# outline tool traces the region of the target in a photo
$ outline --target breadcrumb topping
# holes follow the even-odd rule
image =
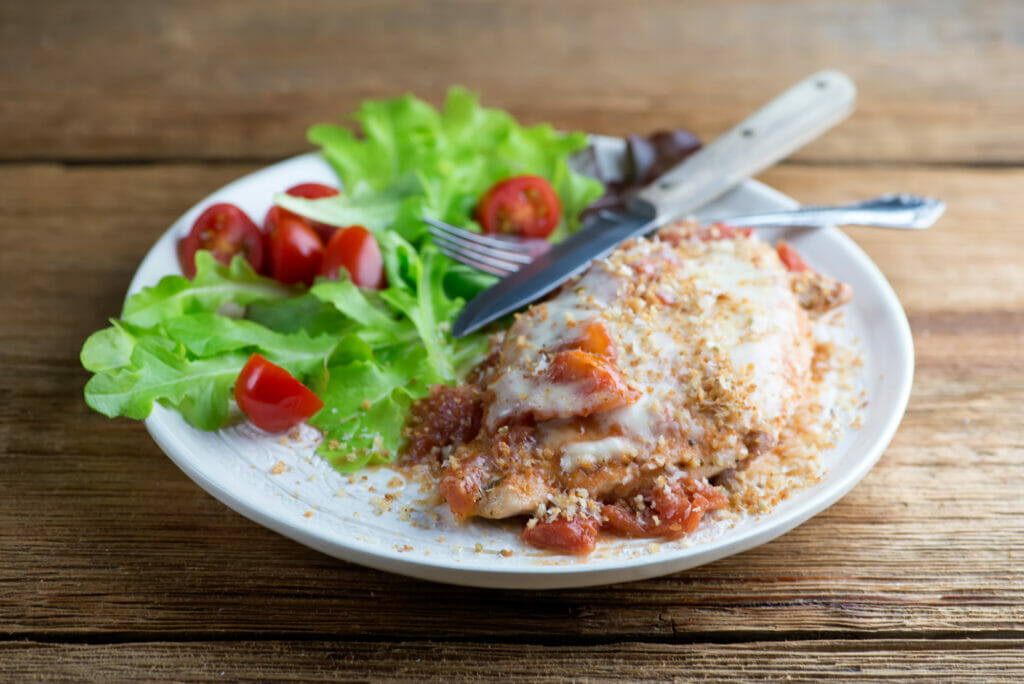
[[[706,511],[720,517],[763,512],[821,476],[820,453],[832,447],[862,402],[852,380],[860,362],[856,352],[830,339],[825,329],[841,323],[841,316],[827,313],[850,297],[849,288],[812,271],[790,272],[773,247],[743,231],[681,223],[664,228],[656,238],[628,241],[550,299],[518,315],[506,334],[495,339],[495,351],[476,373],[476,384],[440,391],[434,405],[455,407],[447,423],[475,428],[430,447],[432,477],[440,479],[440,492],[456,515],[494,518],[527,515],[526,536],[542,540],[541,527],[561,521],[579,523],[565,534],[587,535],[587,521],[624,532],[675,539],[692,530]],[[444,401],[474,386],[473,401]],[[416,418],[429,426],[430,414]]]

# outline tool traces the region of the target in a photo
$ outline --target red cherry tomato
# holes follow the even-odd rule
[[[317,413],[324,405],[320,399],[286,370],[268,361],[259,354],[254,353],[248,360],[235,383],[234,394],[240,408],[256,426],[270,432],[279,432],[292,428]]]
[[[243,255],[256,272],[262,269],[264,261],[264,237],[252,220],[236,205],[225,203],[218,203],[209,207],[200,214],[188,235],[179,242],[178,249],[179,260],[183,271],[187,277],[192,278],[196,272],[194,257],[197,250],[209,250],[217,261],[227,265],[235,254]]]
[[[280,220],[284,216],[293,217],[294,219],[308,223],[304,218],[290,211],[275,205],[268,210],[263,221],[263,234],[268,235],[276,229]]]
[[[291,187],[285,192],[290,195],[310,199],[315,199],[339,195],[339,190],[335,188],[319,183],[302,183]]]
[[[348,271],[351,281],[359,286],[378,290],[386,287],[386,279],[380,249],[372,233],[362,226],[352,226],[338,230],[327,244],[320,274],[332,279],[337,278],[341,267]]]
[[[320,238],[304,219],[278,207],[271,207],[265,220],[265,227],[267,231],[268,272],[271,277],[285,284],[303,283],[311,285],[320,268],[323,257],[324,247]]]
[[[494,185],[481,199],[476,210],[476,218],[486,233],[508,233],[525,237],[546,238],[556,229],[561,216],[561,205],[558,195],[548,181],[538,176],[524,175],[506,179]]]
[[[303,183],[294,186],[286,190],[286,194],[307,199],[316,199],[338,195],[339,191],[338,189],[318,183]],[[306,219],[307,221],[325,244],[329,241],[332,236],[336,231],[338,227],[323,223]]]

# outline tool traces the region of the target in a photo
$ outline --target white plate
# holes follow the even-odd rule
[[[848,334],[857,337],[865,359],[860,380],[869,400],[859,430],[848,430],[823,460],[826,470],[820,482],[790,497],[766,514],[731,525],[705,525],[684,544],[631,540],[603,542],[595,553],[584,559],[540,553],[519,542],[518,529],[484,521],[456,524],[444,506],[426,508],[417,484],[396,488],[396,472],[386,468],[358,472],[353,483],[314,454],[317,431],[305,427],[298,442],[284,443],[247,425],[210,433],[191,428],[177,413],[157,405],[145,424],[158,445],[199,486],[239,513],[290,538],[335,557],[384,570],[441,582],[486,587],[540,589],[585,586],[637,580],[684,570],[758,546],[790,530],[837,501],[869,471],[893,437],[908,401],[913,371],[913,348],[907,319],[890,285],[865,253],[836,228],[787,231],[782,232],[817,269],[852,285],[856,296],[845,312]],[[337,183],[335,175],[319,155],[310,153],[276,164],[237,180],[202,200],[171,226],[144,259],[130,286],[131,294],[171,273],[179,273],[175,250],[175,239],[185,234],[202,209],[216,201],[234,202],[259,221],[277,192],[301,181]],[[721,215],[793,207],[794,200],[751,180],[707,208],[704,215]]]

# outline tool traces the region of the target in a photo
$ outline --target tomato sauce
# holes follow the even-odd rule
[[[431,387],[428,396],[412,404],[408,425],[405,431],[408,442],[406,453],[413,462],[426,462],[432,457],[439,457],[443,448],[471,441],[479,431],[483,412],[483,404],[479,388],[475,385],[461,385],[457,387],[439,385]]]

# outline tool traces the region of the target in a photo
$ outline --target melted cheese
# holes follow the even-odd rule
[[[583,417],[538,422],[538,448],[553,454],[564,473],[598,468],[609,462],[673,462],[709,472],[731,466],[747,456],[751,435],[762,435],[770,442],[776,438],[806,383],[811,352],[809,323],[790,290],[786,272],[773,250],[754,238],[705,242],[690,239],[674,246],[657,240],[638,240],[591,267],[580,280],[551,300],[522,314],[508,333],[503,350],[502,369],[488,387],[491,397],[484,424],[491,431],[524,415],[571,414],[581,398],[572,384],[552,382],[547,372],[553,353],[574,343],[587,321],[600,320],[614,342],[616,366],[627,384],[640,395],[632,404]]]

